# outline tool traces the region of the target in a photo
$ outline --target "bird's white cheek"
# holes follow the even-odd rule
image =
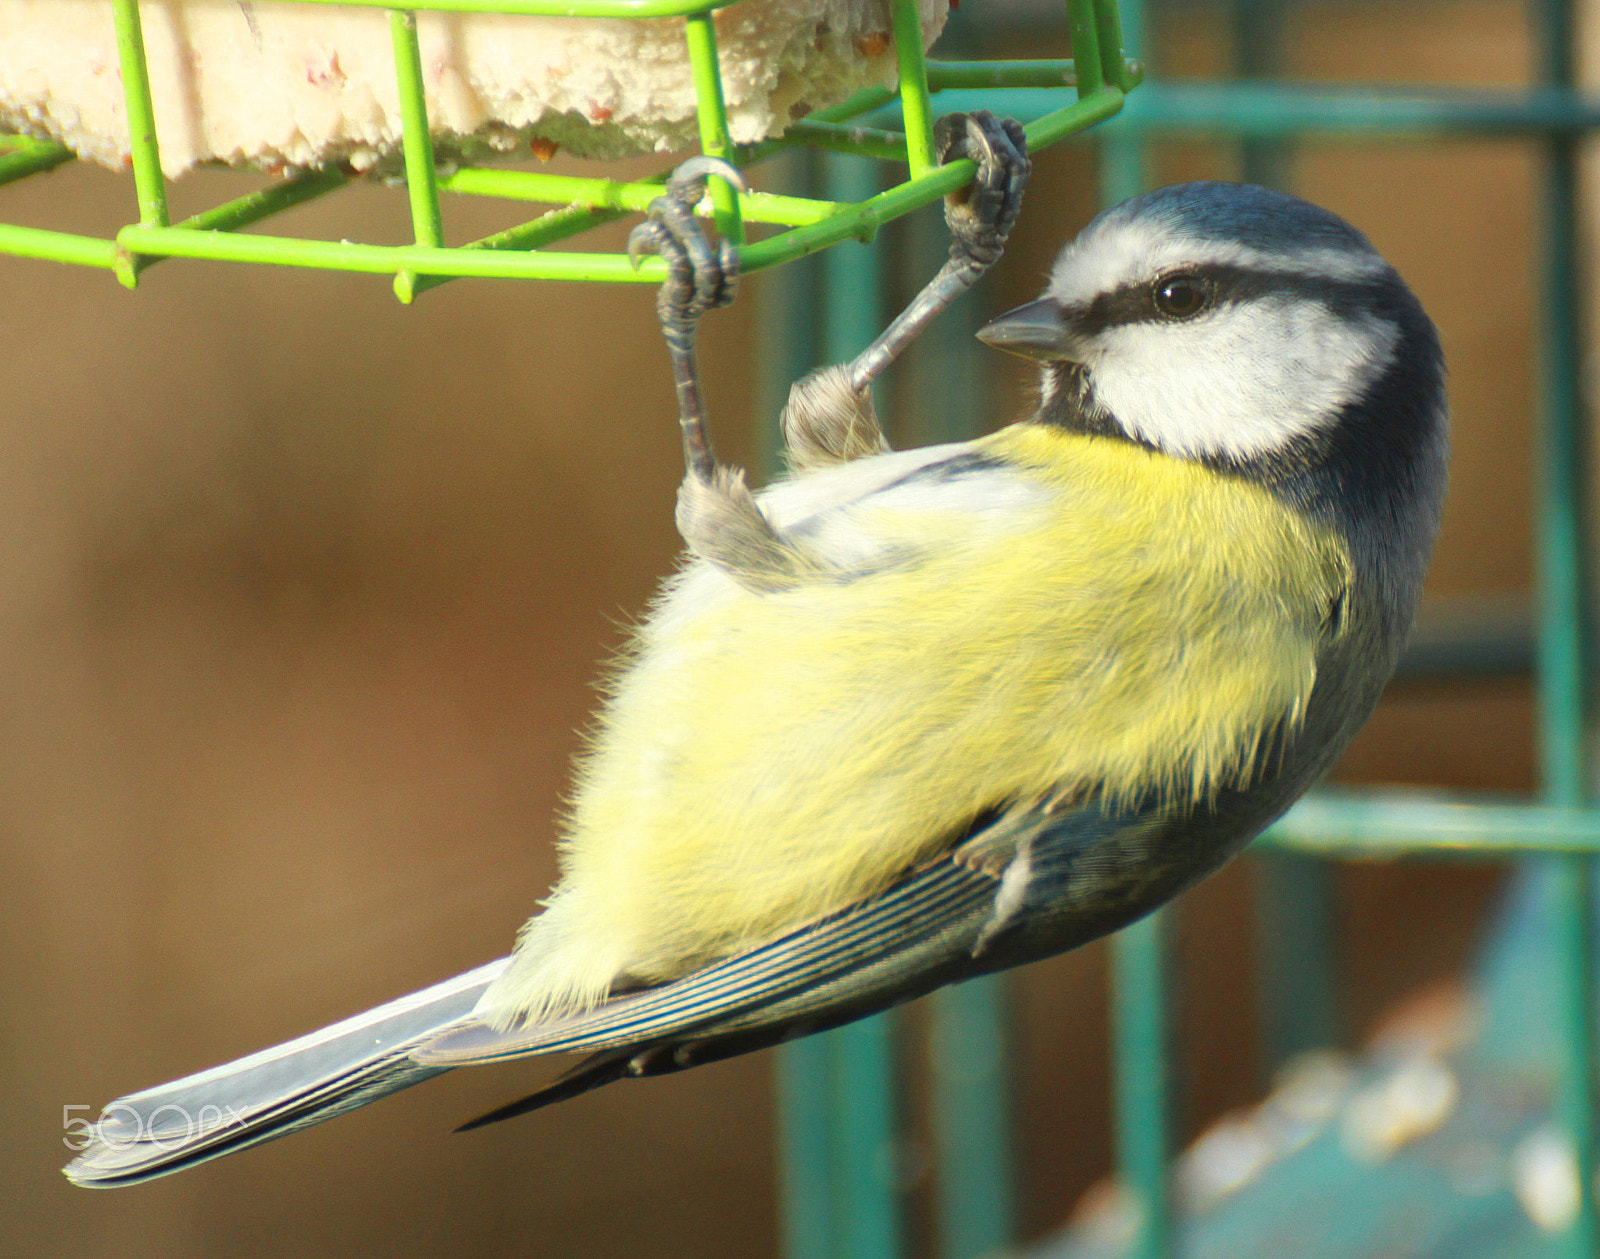
[[[1106,330],[1090,373],[1096,396],[1130,434],[1178,456],[1221,455],[1244,459],[1259,457],[1332,423],[1341,407],[1359,397],[1381,374],[1392,359],[1399,332],[1393,324],[1376,316],[1340,317],[1319,303],[1284,299],[1227,307],[1193,322],[1131,324]]]

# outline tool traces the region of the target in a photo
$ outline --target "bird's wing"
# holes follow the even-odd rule
[[[433,1066],[460,1066],[538,1054],[632,1046],[771,1004],[911,949],[920,942],[964,924],[980,924],[990,914],[999,878],[986,870],[965,866],[947,857],[925,865],[879,895],[832,913],[786,935],[671,983],[614,999],[587,1013],[555,1021],[501,1031],[479,1022],[449,1029],[412,1053],[417,1062]]]
[[[594,1054],[544,1088],[462,1125],[465,1130],[515,1117],[627,1077],[667,1074],[819,1032],[924,994],[944,984],[1064,949],[1110,931],[1160,903],[1159,879],[1145,884],[1153,899],[1130,887],[1128,877],[1182,820],[1158,809],[1110,812],[1092,804],[1065,809],[1039,803],[1005,809],[953,850],[884,892],[783,938],[655,991],[661,999],[714,974],[727,997],[721,1004],[708,1000],[682,1006],[679,1017],[637,1022],[630,1042],[566,1035],[561,1048],[597,1048]],[[446,1043],[478,1035],[477,1029],[463,1029],[440,1038]]]
[[[1090,804],[1062,810],[1035,802],[998,811],[939,858],[920,867],[886,890],[768,943],[657,989],[617,999],[591,1012],[554,1023],[504,1031],[473,1023],[453,1027],[412,1053],[420,1064],[458,1066],[542,1053],[598,1050],[598,1055],[532,1097],[495,1113],[493,1119],[532,1109],[627,1075],[661,1074],[825,1029],[987,968],[986,950],[1033,919],[1047,896],[1054,911],[1081,858],[1148,847],[1171,820],[1155,811],[1112,814]],[[1109,876],[1107,862],[1090,860],[1090,882],[1103,883]],[[1088,900],[1103,906],[1100,887]]]

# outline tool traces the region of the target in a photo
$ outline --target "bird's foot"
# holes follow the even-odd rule
[[[934,137],[940,163],[971,157],[978,163],[973,182],[945,199],[945,219],[952,237],[951,258],[983,272],[998,260],[1018,214],[1031,170],[1022,125],[1010,118],[999,118],[985,110],[947,115],[936,122]]]
[[[742,192],[747,189],[739,170],[726,161],[701,155],[689,159],[672,171],[663,194],[649,204],[646,221],[635,227],[628,237],[627,253],[635,269],[644,253],[655,252],[665,260],[668,275],[658,298],[658,315],[669,338],[691,336],[695,323],[708,311],[728,305],[735,297],[739,268],[738,254],[727,240],[713,242],[704,227],[696,220],[695,211],[705,197],[708,177],[716,174]]]
[[[709,310],[730,304],[736,292],[739,259],[731,244],[725,240],[715,244],[695,218],[695,210],[705,194],[707,177],[717,174],[743,192],[746,187],[738,170],[722,160],[698,155],[681,164],[669,178],[663,195],[651,202],[646,219],[629,234],[628,255],[636,269],[643,253],[654,251],[663,257],[668,273],[657,298],[657,310],[673,369],[688,476],[709,485],[717,471],[702,405],[695,354],[697,321]]]

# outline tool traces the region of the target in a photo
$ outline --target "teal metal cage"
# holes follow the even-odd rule
[[[1326,1041],[1334,995],[1326,929],[1327,861],[1377,857],[1520,862],[1540,885],[1545,913],[1539,921],[1561,1013],[1548,1032],[1560,1049],[1555,1117],[1572,1144],[1582,1191],[1577,1215],[1543,1252],[1587,1259],[1600,1253],[1595,1197],[1594,856],[1600,853],[1600,812],[1591,807],[1587,717],[1592,678],[1587,633],[1586,469],[1581,374],[1577,144],[1600,126],[1600,103],[1579,93],[1575,65],[1575,10],[1570,0],[1531,0],[1537,82],[1521,90],[1328,86],[1251,78],[1209,83],[1166,81],[1146,46],[1144,0],[1121,0],[1125,47],[1150,73],[1118,117],[1098,127],[1102,203],[1113,204],[1145,188],[1147,149],[1159,137],[1204,137],[1240,145],[1247,179],[1276,182],[1284,143],[1303,137],[1381,141],[1469,136],[1513,139],[1536,146],[1540,159],[1537,634],[1534,649],[1543,789],[1535,799],[1435,794],[1407,790],[1323,791],[1302,803],[1257,843],[1257,852],[1302,855],[1266,878],[1272,894],[1288,901],[1266,917],[1279,1008],[1266,1014],[1298,1048]],[[910,1252],[891,1164],[895,1139],[892,1031],[885,1016],[786,1048],[783,1085],[786,1253],[790,1259],[892,1259]],[[943,1259],[976,1259],[1013,1246],[1014,1198],[1005,1084],[1005,994],[987,979],[938,994],[929,1004],[938,1193],[936,1253]],[[1182,1252],[1170,1185],[1174,1145],[1167,910],[1120,932],[1113,942],[1112,989],[1115,1136],[1120,1180],[1135,1205],[1136,1234],[1120,1253],[1134,1259],[1167,1259]],[[819,346],[812,361],[841,360],[871,337],[871,324],[853,326],[878,305],[881,261],[844,256],[819,287],[821,321],[838,343]],[[1236,67],[1246,76],[1270,72],[1281,0],[1240,0]],[[1026,91],[984,92],[982,105],[1027,120],[1041,107]],[[1487,625],[1467,650],[1482,663],[1497,654]],[[938,353],[963,355],[960,331],[943,330]],[[940,105],[960,109],[981,103],[950,92]],[[810,365],[803,361],[768,359],[779,373]]]

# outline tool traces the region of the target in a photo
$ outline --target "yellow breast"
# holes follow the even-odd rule
[[[899,560],[855,577],[762,596],[728,589],[701,611],[668,602],[655,627],[647,624],[578,776],[564,849],[565,877],[546,914],[528,925],[526,989],[534,1006],[589,1002],[602,974],[666,980],[876,890],[941,846],[970,818],[999,804],[1061,791],[1125,800],[1154,790],[1178,807],[1250,779],[1269,743],[1304,712],[1329,611],[1347,582],[1348,562],[1338,537],[1307,522],[1259,487],[1123,443],[1029,424],[1014,426],[962,448],[1001,467],[990,474],[1027,491],[997,524],[927,502],[878,508],[871,496],[853,510]]]

